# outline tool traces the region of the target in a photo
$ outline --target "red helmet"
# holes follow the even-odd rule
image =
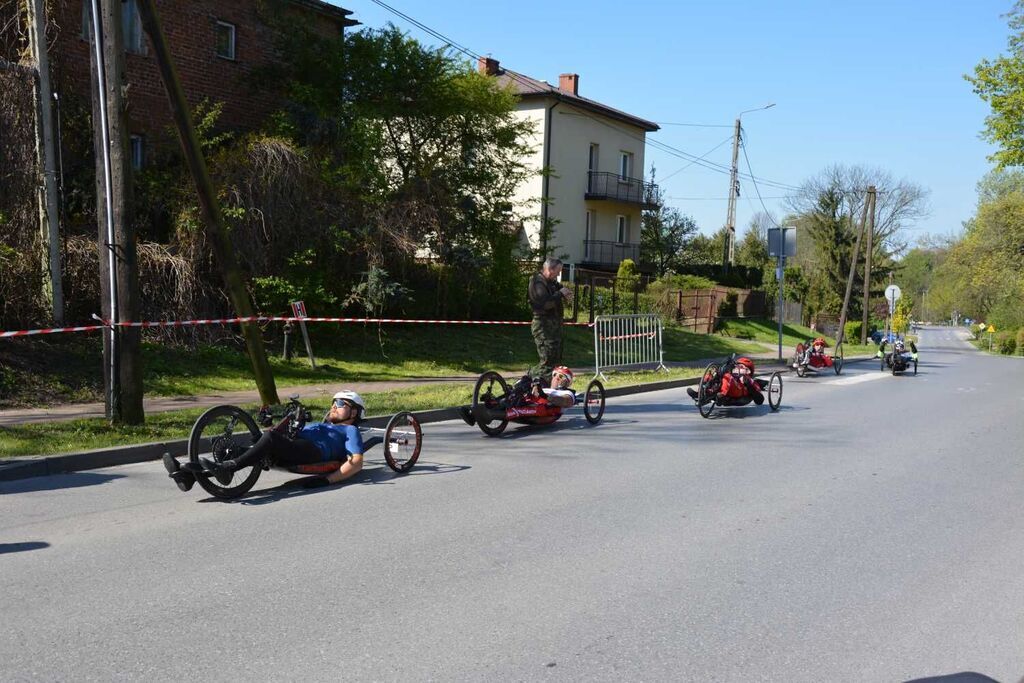
[[[574,376],[571,369],[566,366],[562,365],[555,367],[552,371],[552,387],[559,389],[567,389],[571,386]],[[556,379],[559,375],[560,377]]]
[[[750,372],[750,373],[754,373],[755,367],[754,362],[750,358],[746,357],[741,357],[736,360],[736,364],[746,367]]]
[[[824,338],[820,337],[818,337],[813,341],[813,345],[818,345],[827,346],[827,344]]]

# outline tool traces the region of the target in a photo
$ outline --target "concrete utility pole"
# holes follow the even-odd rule
[[[844,340],[845,332],[845,325],[847,318],[848,308],[852,293],[854,276],[856,271],[857,260],[859,255],[860,244],[865,232],[867,220],[868,206],[868,202],[866,198],[862,214],[861,227],[856,239],[852,256],[850,268],[839,324],[839,329],[837,333],[836,350],[840,347]]]
[[[737,117],[735,124],[730,173],[730,186],[728,198],[727,216],[725,226],[727,230],[723,256],[723,267],[727,272],[734,262],[736,200],[739,196],[738,161],[739,149],[742,133],[741,118]]]
[[[865,262],[861,337],[860,342],[864,346],[867,342],[867,332],[869,321],[870,290],[873,249],[873,235],[875,227],[876,209],[876,189],[873,185],[868,187],[867,194],[867,200],[870,206],[869,211],[869,221],[867,231],[867,243],[865,255]]]
[[[124,95],[125,73],[122,25],[122,5],[120,0],[91,0],[93,35],[94,116],[97,175],[97,215],[99,227],[99,263],[101,279],[103,319],[114,323],[137,320],[141,310],[135,233],[130,208],[132,181],[128,149],[128,131]],[[114,325],[105,341],[107,416],[113,423],[140,424],[144,422],[141,356],[141,331],[137,328],[119,328]]]
[[[28,28],[30,51],[35,64],[38,79],[35,84],[36,98],[37,159],[43,170],[39,203],[42,240],[48,252],[44,265],[49,274],[47,297],[51,305],[53,323],[58,326],[64,325],[64,301],[60,252],[59,213],[52,105],[52,89],[50,79],[46,33],[46,20],[44,0],[27,0]]]
[[[190,110],[175,69],[172,57],[160,24],[154,0],[137,0],[143,26],[150,40],[165,89],[185,159],[195,183],[204,223],[215,255],[220,265],[229,297],[238,317],[249,317],[254,315],[242,272],[238,265],[231,239],[225,224],[191,119]],[[254,372],[254,376],[262,403],[268,405],[280,403],[272,371],[268,361],[259,327],[253,323],[242,323],[241,327]]]

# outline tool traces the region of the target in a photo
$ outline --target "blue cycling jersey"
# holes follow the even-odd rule
[[[351,454],[362,454],[364,448],[360,431],[354,425],[338,425],[322,422],[305,426],[299,433],[297,437],[313,442],[323,454],[325,461],[342,460]]]

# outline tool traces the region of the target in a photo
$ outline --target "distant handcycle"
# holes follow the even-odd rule
[[[754,399],[753,391],[747,389],[739,396],[721,394],[723,386],[734,384],[741,381],[733,378],[733,370],[738,366],[742,366],[750,371],[751,375],[750,379],[766,396],[770,411],[775,412],[780,409],[783,387],[782,376],[779,371],[773,372],[767,379],[753,377],[753,363],[750,359],[733,354],[721,363],[711,363],[705,369],[696,392],[690,394],[695,401],[702,417],[709,419],[717,407],[733,407],[749,405]]]
[[[340,469],[344,461],[328,461],[311,464],[280,466],[270,457],[255,465],[240,469],[232,474],[230,481],[226,482],[201,467],[200,456],[219,462],[237,459],[261,437],[263,426],[294,439],[311,419],[311,412],[299,401],[298,396],[292,396],[280,413],[265,407],[254,415],[236,406],[222,405],[211,408],[201,415],[192,428],[188,442],[188,457],[197,482],[210,494],[220,499],[233,499],[242,496],[251,489],[264,471],[272,468],[296,474],[325,476]],[[411,412],[399,412],[392,417],[384,428],[358,427],[363,436],[371,435],[363,441],[364,452],[380,444],[384,444],[384,457],[387,464],[394,472],[405,473],[412,469],[418,459],[422,444],[422,432],[418,420]]]
[[[601,421],[605,408],[605,390],[602,383],[596,379],[591,380],[584,392],[576,392],[570,389],[559,390],[564,397],[551,394],[551,389],[545,390],[526,376],[510,387],[508,381],[497,372],[487,371],[480,375],[475,385],[471,405],[461,407],[460,411],[468,424],[475,424],[485,434],[492,437],[500,435],[510,422],[521,424],[543,425],[550,424],[560,419],[567,408],[582,406],[584,416],[588,423],[595,425]],[[571,371],[563,367],[571,382]]]
[[[795,353],[791,361],[791,365],[799,377],[805,377],[808,372],[815,373],[830,368],[838,375],[842,372],[844,357],[841,344],[833,354],[828,354],[823,350],[828,347],[823,338],[796,344]]]
[[[885,352],[886,342],[881,343],[878,353],[880,359],[880,370],[884,371],[888,368],[894,376],[909,371],[912,365],[914,376],[918,370],[918,354],[917,347],[913,342],[909,342],[910,351],[907,350],[905,343],[900,339],[894,343],[892,352]]]

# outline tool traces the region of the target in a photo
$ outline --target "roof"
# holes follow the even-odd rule
[[[509,85],[520,98],[527,99],[550,97],[616,120],[624,122],[641,128],[648,132],[653,132],[659,130],[660,126],[653,122],[608,106],[594,100],[582,97],[560,89],[547,83],[504,68],[499,68],[496,77],[502,85]]]
[[[359,21],[349,18],[353,12],[336,5],[331,4],[322,0],[290,0],[293,4],[327,15],[339,21],[343,26],[348,27],[359,25]]]

